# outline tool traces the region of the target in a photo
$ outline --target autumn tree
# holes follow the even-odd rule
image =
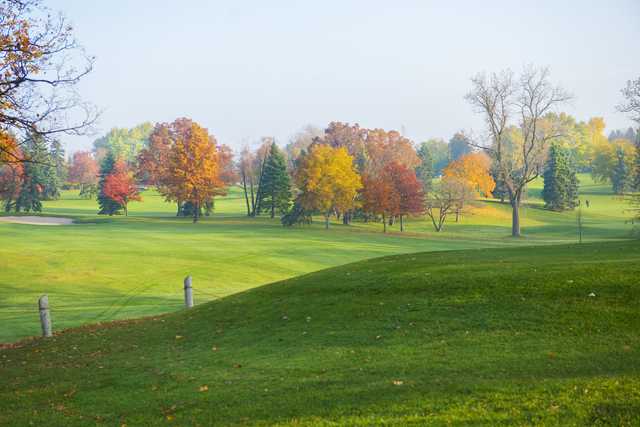
[[[93,59],[87,56],[74,38],[72,28],[62,15],[53,13],[42,5],[40,0],[5,0],[0,3],[0,132],[11,132],[23,141],[29,136],[42,138],[45,142],[59,134],[82,134],[91,127],[97,116],[94,107],[80,101],[75,90],[79,81],[92,70]],[[0,137],[0,162],[27,160],[12,157],[11,149],[5,145],[6,139]]]
[[[80,196],[84,198],[91,198],[97,192],[98,172],[98,165],[91,152],[87,151],[78,151],[73,154],[68,173],[68,178],[69,182],[75,185],[78,185],[80,190]]]
[[[108,152],[102,161],[100,165],[98,188],[98,197],[97,197],[99,208],[98,215],[107,215],[111,216],[118,213],[121,208],[120,204],[105,193],[105,188],[107,177],[112,174],[117,160],[111,152]]]
[[[212,200],[215,196],[226,194],[226,190],[220,176],[219,155],[215,138],[209,135],[206,129],[194,122],[190,122],[190,126],[186,127],[180,132],[173,135],[173,145],[169,153],[168,166],[168,174],[170,178],[170,185],[160,188],[166,193],[162,194],[168,199],[175,201],[179,200],[190,203],[193,207],[193,223],[197,222],[200,216],[201,209],[205,203]]]
[[[548,69],[528,67],[517,79],[511,71],[505,71],[489,75],[479,74],[472,78],[472,89],[466,96],[467,100],[485,120],[490,138],[489,144],[476,144],[487,151],[495,163],[500,179],[507,189],[512,209],[512,236],[521,236],[520,217],[520,205],[528,183],[536,179],[541,173],[547,149],[550,143],[564,134],[556,120],[545,121],[545,115],[552,112],[554,108],[570,99],[570,95],[560,87],[551,84]],[[505,146],[506,130],[515,123],[519,136],[517,149],[507,150]]]
[[[0,133],[0,139],[5,151],[0,151],[0,157],[4,157],[0,162],[0,200],[2,200],[4,210],[8,212],[15,208],[15,203],[19,195],[20,189],[23,183],[24,174],[23,161],[22,163],[23,154],[15,139],[7,133]]]
[[[382,216],[384,233],[387,231],[387,218],[398,216],[400,220],[400,231],[404,231],[404,218],[408,215],[420,215],[424,209],[424,197],[423,184],[418,180],[415,171],[400,163],[394,161],[386,165],[379,174],[364,176],[362,193],[363,211]]]
[[[131,201],[138,201],[142,200],[138,192],[132,172],[128,168],[125,162],[121,158],[115,162],[112,172],[105,179],[103,190],[104,195],[119,204],[123,209],[126,217],[128,214],[128,203]]]
[[[353,164],[353,157],[349,155],[346,148],[335,148],[322,144],[315,144],[310,147],[308,153],[301,158],[296,172],[295,179],[297,186],[301,193],[298,197],[298,202],[302,208],[308,211],[318,211],[324,215],[326,229],[329,225],[329,218],[333,212],[345,212],[355,207],[355,199],[358,191],[362,186],[361,180]]]
[[[265,165],[261,187],[259,204],[262,210],[270,213],[271,218],[275,217],[276,212],[280,214],[284,214],[288,211],[291,200],[291,187],[289,175],[287,169],[286,162],[283,155],[274,142],[271,146]]]

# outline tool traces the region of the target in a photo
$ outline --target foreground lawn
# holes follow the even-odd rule
[[[351,425],[636,425],[640,424],[640,282],[640,242],[630,242],[426,253],[373,259],[326,270],[239,293],[172,314],[114,324],[93,325],[65,332],[49,340],[37,339],[0,351],[0,425],[123,425],[332,425],[336,423]]]
[[[383,236],[380,223],[356,223],[347,227],[335,223],[327,232],[320,223],[307,227],[282,228],[277,220],[247,218],[241,191],[233,188],[228,196],[217,201],[214,215],[195,225],[188,219],[175,217],[175,205],[164,202],[154,191],[145,191],[143,203],[132,203],[129,218],[96,216],[96,201],[78,199],[76,192],[65,192],[61,200],[45,203],[43,215],[57,215],[75,218],[78,224],[55,227],[0,223],[0,343],[39,334],[36,300],[45,292],[50,296],[56,330],[93,322],[162,314],[182,307],[182,279],[189,274],[193,276],[197,302],[201,303],[275,281],[326,268],[378,256],[416,252],[567,243],[576,241],[575,212],[557,213],[543,210],[538,199],[541,182],[531,185],[529,204],[523,210],[524,239],[510,239],[510,212],[508,206],[491,201],[477,203],[456,223],[448,223],[443,233],[435,233],[429,221],[422,218],[408,220],[406,233],[399,233],[398,226],[390,227],[390,233]],[[628,207],[609,193],[608,186],[596,184],[583,175],[582,197],[591,199],[591,207],[584,210],[584,241],[627,239],[632,226],[624,221],[630,215],[623,211]]]

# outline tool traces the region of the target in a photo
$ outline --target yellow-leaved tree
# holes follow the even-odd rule
[[[444,169],[443,174],[445,177],[458,179],[467,182],[469,186],[485,197],[490,196],[495,187],[495,182],[490,173],[491,161],[487,155],[483,153],[472,153],[461,156],[459,159],[452,162]]]
[[[353,157],[348,154],[346,147],[334,148],[327,145],[317,144],[311,146],[308,153],[301,158],[295,176],[296,183],[301,192],[299,200],[305,210],[321,212],[325,218],[325,227],[328,228],[329,218],[333,211],[343,213],[354,208],[356,196],[362,185],[361,179],[353,164]]]

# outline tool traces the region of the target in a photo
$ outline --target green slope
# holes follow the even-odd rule
[[[455,424],[638,425],[640,420],[640,242],[422,253],[373,259],[317,272],[232,295],[186,311],[140,320],[89,326],[65,332],[49,340],[34,339],[0,351],[0,425],[27,425],[31,422],[47,425],[253,425],[258,424],[309,425]]]

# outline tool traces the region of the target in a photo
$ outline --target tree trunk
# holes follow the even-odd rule
[[[385,215],[383,213],[383,232],[386,233],[387,231],[387,223]]]
[[[520,215],[519,211],[520,205],[520,198],[519,193],[512,202],[512,237],[521,237],[520,220]]]
[[[200,207],[198,203],[194,203],[193,206],[194,210],[193,217],[193,223],[197,223],[199,218]]]
[[[179,200],[177,203],[177,211],[176,215],[177,217],[181,216],[181,203]]]
[[[275,216],[275,191],[274,191],[271,196],[271,218],[273,219]]]
[[[125,215],[126,216],[128,216],[128,213],[127,204],[124,204],[123,207]]]
[[[325,216],[325,229],[328,229],[329,227],[329,217],[330,217],[329,213],[326,213]]]
[[[401,214],[399,218],[400,220],[400,231],[403,232],[404,230],[404,223],[403,218],[405,217]]]
[[[459,217],[460,209],[458,208],[456,208],[456,213],[455,222],[458,223],[459,221]]]
[[[242,171],[242,180],[244,193],[246,204],[247,211],[247,215],[250,216],[251,214],[248,192],[246,182],[246,175],[244,169]]]

